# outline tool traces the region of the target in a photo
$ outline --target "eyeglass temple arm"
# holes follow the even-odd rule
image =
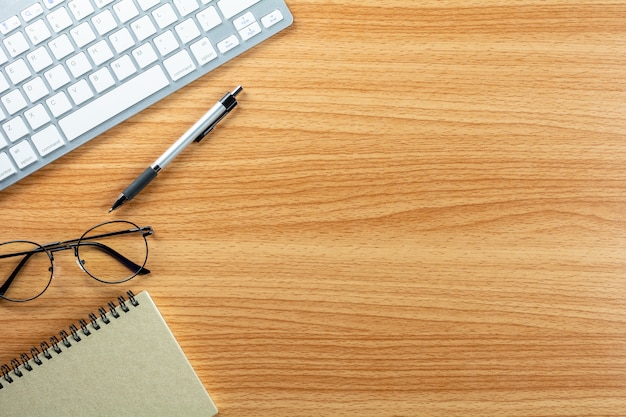
[[[3,284],[0,288],[0,295],[4,295],[11,285],[19,272],[29,259],[35,252],[30,252],[25,254],[25,255],[9,277]]]
[[[109,237],[119,235],[137,232],[137,231],[141,231],[144,236],[149,236],[153,234],[153,230],[151,226],[143,226],[145,227],[140,227],[133,229],[124,230],[120,231],[105,233],[97,235],[92,235],[88,238],[92,240],[97,239],[105,237]]]
[[[89,239],[92,240],[131,233],[134,233],[138,231],[141,231],[144,237],[152,235],[154,233],[151,226],[140,227],[131,229],[94,235],[89,236]],[[56,246],[60,246],[62,249],[66,247],[65,244],[70,246],[75,243],[80,241],[84,238],[77,238],[64,241],[55,242],[42,245],[44,248],[48,248],[52,249]]]
[[[150,270],[137,264],[119,253],[110,247],[101,243],[97,242],[87,241],[81,241],[79,246],[92,246],[106,253],[115,259],[122,264],[127,268],[133,272],[137,272],[138,275],[142,275],[149,274]]]

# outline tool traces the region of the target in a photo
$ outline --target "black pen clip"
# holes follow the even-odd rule
[[[214,129],[217,124],[230,112],[226,111],[216,120],[216,121],[209,126],[209,128],[200,135],[193,141],[195,142],[199,142]]]
[[[238,104],[236,97],[241,91],[244,88],[240,85],[234,90],[232,92],[226,93],[220,102],[224,107],[225,109],[218,119],[208,127],[209,128],[205,131],[194,140],[194,142],[200,142],[207,134],[211,132],[220,121]]]

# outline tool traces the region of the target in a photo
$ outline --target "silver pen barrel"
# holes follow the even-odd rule
[[[226,108],[222,104],[218,102],[206,113],[160,156],[152,165],[152,166],[157,172],[169,164],[179,153],[200,136],[214,124],[221,119],[222,115],[226,112]]]

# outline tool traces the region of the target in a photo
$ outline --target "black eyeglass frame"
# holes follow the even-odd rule
[[[125,220],[111,220],[96,225],[87,230],[80,238],[42,244],[26,240],[14,240],[1,243],[0,246],[12,243],[26,243],[34,245],[36,249],[0,255],[0,259],[18,256],[24,256],[11,274],[0,287],[0,298],[14,302],[23,302],[30,301],[39,297],[48,289],[54,277],[54,260],[53,253],[65,250],[73,249],[75,258],[81,270],[97,281],[107,284],[117,284],[126,282],[138,275],[145,275],[151,272],[145,267],[148,257],[148,243],[146,237],[154,233],[152,226],[145,226],[141,227],[132,222]],[[30,257],[41,252],[46,254],[50,262],[50,276],[46,285],[40,293],[27,299],[13,299],[5,296],[10,286]],[[117,281],[108,281],[98,278],[87,270],[83,265],[84,261],[80,257],[79,249],[82,245],[94,247],[110,256],[131,271],[132,275]],[[132,233],[141,232],[145,245],[146,254],[143,264],[139,265],[105,244],[93,240],[97,239]],[[91,236],[86,236],[93,230],[106,225],[117,223],[130,224],[133,228]]]

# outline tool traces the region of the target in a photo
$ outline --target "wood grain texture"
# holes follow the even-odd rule
[[[626,5],[623,1],[509,0],[505,1],[287,0],[296,22],[287,30],[0,194],[0,241],[20,238],[46,242],[79,236],[86,228],[112,217],[153,225],[148,266],[154,273],[118,287],[105,287],[81,274],[69,253],[56,255],[56,277],[46,295],[27,305],[0,303],[0,362],[6,361],[128,289],[149,291],[224,416],[593,416],[626,414],[626,59]],[[244,86],[239,106],[202,144],[191,146],[133,201],[109,216],[106,212],[118,193],[219,97],[239,83]]]

